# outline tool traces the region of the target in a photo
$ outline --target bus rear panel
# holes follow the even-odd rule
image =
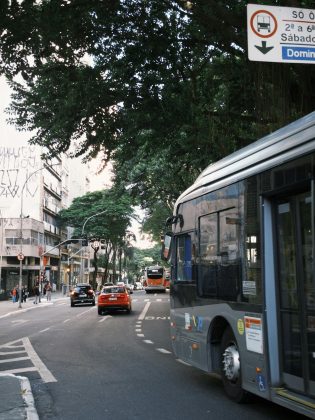
[[[151,266],[146,268],[145,279],[145,289],[146,293],[161,292],[165,292],[166,290],[165,279],[165,270],[163,267],[159,266]]]

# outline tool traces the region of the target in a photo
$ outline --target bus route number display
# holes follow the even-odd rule
[[[252,61],[265,61],[270,62],[315,64],[315,10],[309,9],[248,4],[247,11],[248,58]]]

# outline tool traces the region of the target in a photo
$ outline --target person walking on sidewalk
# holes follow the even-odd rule
[[[51,301],[51,297],[52,287],[50,282],[49,281],[45,287],[46,291],[46,293],[47,301]]]
[[[39,302],[40,302],[40,296],[39,283],[36,283],[34,287],[34,291],[35,299],[33,303],[36,304]]]
[[[22,291],[22,302],[26,303],[27,294],[27,290],[26,286],[23,286]]]
[[[12,301],[14,304],[17,300],[18,292],[16,287],[14,287],[11,292],[12,300]]]

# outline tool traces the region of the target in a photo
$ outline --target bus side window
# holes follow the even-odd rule
[[[219,227],[220,231],[219,236],[219,250],[218,273],[218,297],[228,300],[237,300],[240,289],[241,271],[240,246],[240,231],[241,221],[236,208],[225,211],[219,212]]]
[[[193,251],[192,239],[190,234],[183,235],[177,236],[176,241],[176,282],[189,282],[193,281],[193,269],[192,271],[194,254]]]
[[[229,300],[236,300],[238,296],[241,272],[240,255],[239,249],[240,221],[236,209],[230,209],[201,217],[199,223],[199,239],[200,261],[198,275],[198,295]]]
[[[218,251],[217,247],[218,237],[218,231],[217,227],[218,223],[218,218],[217,213],[200,217],[199,234],[199,249],[200,261],[198,273],[198,294],[202,296],[216,297],[217,293],[217,267]]]

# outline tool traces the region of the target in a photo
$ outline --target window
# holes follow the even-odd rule
[[[177,236],[176,241],[176,263],[177,261],[176,270],[176,282],[193,282],[193,261],[195,256],[194,251],[192,237],[190,233],[188,234]]]
[[[239,288],[241,272],[240,255],[240,230],[241,222],[240,217],[236,208],[230,209],[203,216],[199,219],[199,244],[200,260],[198,278],[198,295],[229,300],[236,300],[239,292]]]
[[[244,229],[244,243],[245,247],[244,252],[244,266],[242,286],[242,299],[247,302],[261,304],[262,292],[261,255],[260,246],[261,239],[260,227],[259,192],[259,181],[257,177],[247,179],[245,184],[244,205],[244,213],[246,221]]]

